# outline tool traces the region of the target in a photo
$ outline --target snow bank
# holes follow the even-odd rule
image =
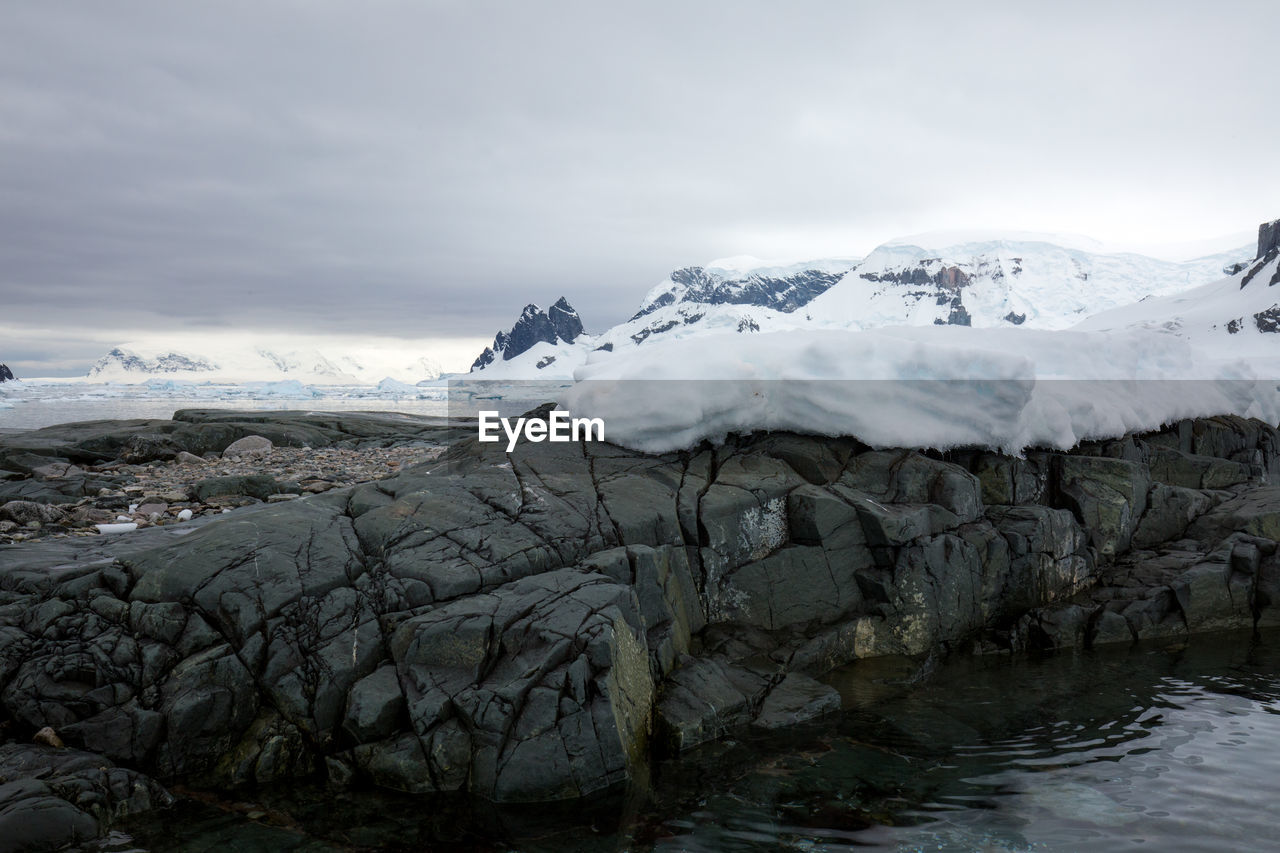
[[[1254,416],[1275,424],[1280,418],[1280,396],[1276,381],[1257,376],[1245,359],[1203,359],[1184,338],[1140,329],[1103,332],[927,327],[854,332],[814,331],[752,335],[708,335],[638,350],[624,360],[600,358],[577,371],[578,383],[560,393],[558,402],[576,416],[603,417],[609,441],[652,453],[687,448],[705,439],[720,442],[730,433],[770,430],[853,436],[874,447],[985,447],[1016,453],[1033,446],[1068,449],[1082,440],[1156,428],[1181,418],[1225,414]]]

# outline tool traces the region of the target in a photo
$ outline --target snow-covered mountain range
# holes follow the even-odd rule
[[[852,435],[875,447],[990,447],[1016,453],[1028,447],[1071,448],[1079,442],[1157,428],[1184,418],[1234,414],[1280,423],[1280,220],[1262,225],[1255,257],[1230,263],[1228,276],[1178,293],[1152,296],[1093,315],[1068,329],[1006,324],[981,329],[958,324],[903,324],[868,329],[812,328],[750,334],[687,335],[638,345],[624,358],[592,351],[557,397],[562,407],[609,423],[611,442],[659,453],[756,430],[786,430],[829,435]]]
[[[99,359],[89,371],[88,378],[94,381],[137,382],[155,378],[221,383],[292,380],[312,384],[375,384],[385,379],[411,384],[436,379],[441,375],[441,367],[433,359],[393,347],[381,346],[283,347],[237,340],[231,345],[219,347],[215,354],[176,351],[144,345],[119,345]]]
[[[939,232],[890,241],[863,258],[838,258],[796,262],[775,262],[740,256],[677,270],[647,293],[632,318],[599,334],[567,340],[544,335],[520,353],[509,350],[501,363],[482,354],[472,369],[487,378],[568,378],[596,352],[622,354],[660,342],[725,332],[750,333],[811,329],[856,330],[901,326],[957,325],[978,328],[1068,329],[1087,317],[1144,299],[1178,293],[1216,279],[1254,256],[1250,245],[1185,261],[1170,261],[1131,252],[1116,252],[1086,237],[1026,233]]]

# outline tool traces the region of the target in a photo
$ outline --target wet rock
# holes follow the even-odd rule
[[[169,793],[142,774],[117,767],[100,756],[82,751],[16,744],[0,745],[0,848],[17,851],[58,850],[71,849],[103,836],[111,824],[126,817],[171,804],[174,800]]]
[[[753,726],[764,729],[776,729],[788,727],[812,720],[839,710],[841,706],[840,695],[834,688],[797,673],[789,673],[769,691],[761,703],[759,711],[752,722]]]
[[[684,659],[681,665],[666,682],[657,704],[657,736],[661,746],[670,752],[677,753],[718,738],[738,727],[748,724],[755,716],[758,707],[770,685],[769,679],[764,676],[714,658]]]
[[[1193,567],[1176,579],[1171,586],[1188,632],[1230,629],[1251,623],[1253,618],[1253,577],[1249,574],[1234,571],[1230,564],[1203,563]]]

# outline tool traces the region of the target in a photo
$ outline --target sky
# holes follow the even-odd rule
[[[892,237],[933,229],[979,227],[1080,233],[1115,242],[1165,243],[1239,233],[1280,215],[1280,110],[1275,109],[1274,37],[1280,29],[1280,5],[1273,2],[750,2],[570,2],[231,0],[209,3],[0,1],[0,358],[21,375],[78,375],[116,342],[155,339],[216,341],[222,332],[321,340],[404,340],[458,369],[529,301],[545,306],[566,295],[593,332],[628,318],[646,291],[676,268],[734,255],[794,258],[860,256]]]

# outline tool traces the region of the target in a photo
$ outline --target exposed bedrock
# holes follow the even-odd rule
[[[355,777],[407,792],[464,790],[498,802],[577,798],[641,774],[652,752],[684,750],[741,726],[779,728],[838,708],[838,695],[818,679],[832,668],[868,656],[1083,645],[1280,622],[1280,486],[1280,435],[1257,420],[1216,418],[1178,424],[1163,432],[1018,458],[978,450],[939,454],[870,450],[853,441],[770,433],[679,454],[649,456],[602,444],[522,444],[511,454],[467,439],[439,461],[375,483],[250,509],[109,560],[70,557],[56,569],[32,561],[35,545],[0,550],[0,701],[17,737],[51,725],[67,743],[160,779],[223,788],[316,774],[338,783]]]

